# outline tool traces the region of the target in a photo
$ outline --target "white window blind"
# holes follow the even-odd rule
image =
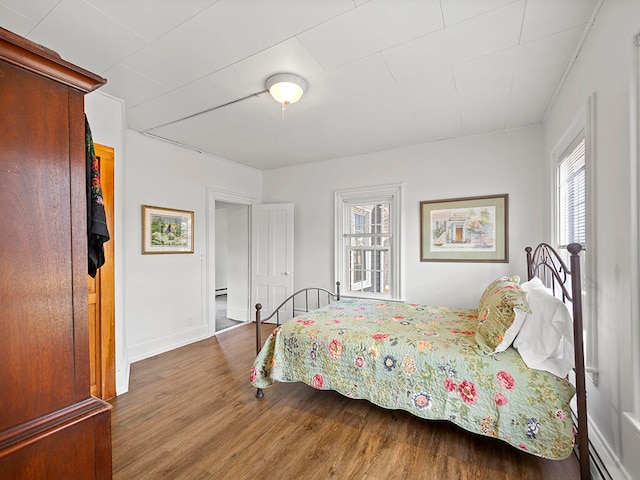
[[[557,172],[558,178],[558,244],[560,248],[564,248],[571,243],[579,243],[586,247],[586,187],[585,164],[585,138],[583,137],[568,150],[559,163]]]

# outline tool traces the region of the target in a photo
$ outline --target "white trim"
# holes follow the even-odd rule
[[[630,267],[630,298],[632,367],[633,403],[633,416],[636,423],[640,422],[640,301],[639,297],[640,287],[640,254],[639,250],[640,234],[640,101],[640,47],[639,43],[640,35],[635,35],[633,41],[636,48],[631,48],[630,69],[630,90],[629,94],[630,116],[630,242],[631,249],[629,253]]]
[[[402,297],[404,284],[402,277],[401,262],[402,255],[401,226],[402,205],[401,200],[403,183],[392,184],[334,191],[334,279],[341,282],[343,286],[341,290],[344,294],[349,295],[345,274],[346,269],[344,256],[343,233],[349,229],[349,220],[348,215],[344,215],[344,202],[359,199],[367,200],[377,197],[389,197],[393,213],[391,220],[391,269],[392,281],[390,294],[386,297],[397,299]],[[365,295],[361,296],[370,296],[374,298],[381,298],[381,295]]]
[[[144,359],[149,358],[210,337],[208,333],[206,325],[200,325],[195,327],[170,335],[133,345],[128,348],[128,357],[131,364]]]
[[[621,437],[622,451],[621,456],[624,460],[624,466],[619,467],[625,472],[640,472],[640,458],[637,457],[637,446],[640,442],[640,421],[628,412],[623,412],[622,420]],[[630,478],[632,476],[627,473]]]
[[[594,480],[602,479],[605,480],[632,480],[624,468],[619,459],[611,449],[594,422],[588,419],[589,439],[591,454],[590,471]],[[600,469],[605,469],[606,478],[597,474]],[[593,460],[597,457],[597,462]]]
[[[258,198],[242,193],[210,187],[206,187],[206,194],[207,198],[206,205],[206,250],[207,260],[206,262],[204,287],[203,292],[206,311],[206,324],[208,328],[209,337],[215,335],[215,312],[216,308],[215,304],[216,300],[215,283],[215,234],[215,205],[216,201],[220,201],[250,206],[258,201]],[[251,261],[251,212],[249,212],[248,232],[249,238],[249,250],[248,255],[249,261],[247,267],[249,270],[247,290],[248,294],[247,309],[243,315],[235,315],[239,318],[250,318],[251,286],[251,273],[250,269]],[[208,288],[213,285],[215,288]]]
[[[583,287],[587,294],[584,312],[586,316],[587,342],[587,352],[586,365],[587,375],[594,385],[598,385],[598,330],[597,279],[597,249],[596,183],[597,176],[595,170],[597,162],[595,161],[596,151],[596,105],[597,95],[594,93],[588,97],[584,106],[571,123],[551,151],[551,203],[552,213],[551,232],[552,244],[557,247],[558,200],[557,195],[557,167],[564,153],[577,138],[584,135],[585,143],[586,223],[587,221],[585,267],[585,281]]]
[[[594,232],[598,232],[596,211],[597,207],[596,168],[596,108],[597,94],[595,92],[587,98],[584,132],[585,130],[586,216],[587,227],[586,236],[587,251],[585,259],[586,283],[583,287],[588,293],[586,298],[587,302],[588,328],[587,349],[589,356],[586,360],[587,375],[596,387],[598,383],[599,354],[598,343],[598,337],[597,280],[598,276],[597,267],[598,237]]]

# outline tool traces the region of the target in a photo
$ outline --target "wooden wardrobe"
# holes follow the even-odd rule
[[[90,395],[87,297],[86,165],[84,141],[84,95],[104,84],[104,79],[61,59],[56,53],[0,28],[0,479],[13,479],[94,479],[111,478],[110,405]]]

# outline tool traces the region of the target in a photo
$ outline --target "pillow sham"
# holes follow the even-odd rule
[[[535,277],[530,281],[522,284],[522,288],[527,294],[527,298],[531,311],[526,317],[522,326],[513,343],[525,363],[529,368],[546,371],[564,379],[574,366],[573,328],[571,315],[565,304],[559,299],[552,295],[551,291],[547,289],[539,278]]]
[[[482,355],[489,355],[506,350],[513,342],[525,319],[525,314],[531,312],[526,299],[526,294],[519,285],[519,276],[501,277],[491,282],[482,294],[478,308],[478,326],[475,338]]]

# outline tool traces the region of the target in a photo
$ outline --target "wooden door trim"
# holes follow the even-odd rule
[[[104,244],[105,263],[100,269],[100,316],[101,320],[100,329],[100,397],[105,400],[112,398],[116,395],[115,362],[115,286],[114,263],[115,257],[114,240],[115,236],[114,207],[114,148],[99,144],[94,144],[96,156],[100,157],[101,173],[101,178],[107,223],[110,236],[110,240]]]

